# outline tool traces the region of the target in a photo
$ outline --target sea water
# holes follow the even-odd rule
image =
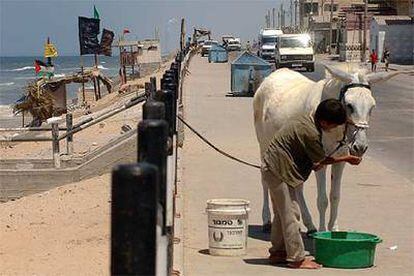
[[[24,95],[25,91],[24,89],[28,82],[35,80],[36,78],[34,66],[34,62],[36,59],[44,61],[44,57],[0,57],[0,120],[9,119],[13,116],[11,106]],[[55,77],[67,76],[80,71],[80,56],[60,56],[51,60],[55,68]],[[117,56],[111,57],[99,56],[99,67],[104,75],[111,78],[118,76],[119,64],[119,57]],[[67,87],[67,96],[69,103],[75,96],[81,84],[69,84]],[[94,56],[82,56],[84,67],[92,67],[94,64]]]
[[[27,83],[36,79],[34,67],[34,62],[36,59],[43,60],[43,57],[0,57],[0,105],[8,105],[12,104],[24,94],[24,88],[27,84]],[[80,56],[63,56],[52,59],[55,69],[55,77],[67,76],[80,71]],[[99,56],[99,67],[105,76],[112,77],[117,76],[119,68],[119,57],[113,57]],[[84,67],[92,67],[94,64],[94,56],[82,56]],[[72,98],[76,96],[76,91],[69,91],[68,98]]]

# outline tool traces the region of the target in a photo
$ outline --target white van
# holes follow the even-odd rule
[[[283,34],[282,30],[278,29],[271,29],[265,28],[267,29],[261,29],[259,35],[258,41],[259,45],[258,44],[259,47],[257,55],[263,59],[270,60],[274,60],[275,47],[277,42],[277,38],[278,36]]]
[[[289,68],[298,69],[304,68],[308,71],[314,71],[314,53],[312,45],[311,37],[307,34],[285,34],[277,37],[277,44],[275,54],[275,62],[276,68],[289,67]]]

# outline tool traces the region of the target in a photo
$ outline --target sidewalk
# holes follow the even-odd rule
[[[414,222],[411,209],[414,196],[413,183],[382,166],[374,159],[367,156],[359,167],[347,167],[344,174],[339,219],[341,229],[375,233],[385,241],[377,246],[376,266],[370,269],[346,270],[324,268],[318,271],[299,271],[281,267],[272,266],[267,263],[269,236],[261,233],[261,216],[262,190],[260,182],[260,174],[258,170],[235,162],[216,153],[187,129],[182,157],[183,173],[184,246],[184,270],[182,275],[315,275],[410,275],[414,268],[413,261],[414,248],[412,243]],[[224,97],[230,90],[230,64],[209,64],[207,59],[195,56],[189,69],[192,74],[185,80],[185,115],[188,122],[220,148],[240,158],[253,163],[259,163],[259,150],[254,131],[252,109],[252,98]],[[208,237],[207,216],[205,210],[207,200],[213,198],[242,198],[250,201],[249,232],[246,255],[237,257],[217,257],[208,255]],[[317,223],[316,186],[313,175],[305,186],[306,197],[314,219]],[[389,250],[394,245],[399,247],[395,250]]]

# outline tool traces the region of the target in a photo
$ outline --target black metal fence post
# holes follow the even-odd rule
[[[158,188],[158,171],[157,166],[144,162],[136,164],[121,165],[114,168],[112,174],[112,191],[111,214],[111,275],[156,275],[156,255],[157,241],[156,237]]]
[[[147,98],[147,99],[151,99],[152,98],[151,87],[152,86],[150,82],[145,82],[144,86],[145,88],[145,94]]]
[[[174,123],[173,119],[174,120],[173,116],[174,114],[173,110],[174,104],[173,106],[174,96],[172,91],[164,90],[158,90],[155,95],[155,100],[162,101],[165,105],[165,117],[168,124],[169,134],[170,137],[172,137],[174,133],[173,129]]]
[[[175,84],[178,80],[175,70],[172,69],[172,67],[170,67],[171,69],[166,70],[165,75],[168,76],[172,76],[174,80]]]
[[[156,77],[152,77],[150,78],[151,88],[152,88],[151,93],[154,94],[157,89],[156,81]]]
[[[69,134],[66,138],[67,146],[67,153],[68,155],[72,155],[73,153],[73,134]],[[73,117],[72,113],[67,113],[66,116],[66,124],[67,132],[69,133],[73,128]]]
[[[176,134],[176,130],[177,120],[176,116],[177,114],[177,91],[177,85],[173,83],[165,83],[164,86],[166,90],[171,92],[173,96],[173,100],[171,101],[172,107],[172,115],[171,113],[172,119],[172,130],[174,134]]]
[[[180,72],[180,64],[178,63],[174,63],[172,64],[171,65],[171,70],[173,70],[175,74],[177,82],[178,84],[180,76],[180,74],[179,76]]]
[[[165,105],[163,102],[152,100],[154,101],[147,101],[143,106],[143,118],[144,120],[149,119],[157,119],[164,120],[165,118]]]
[[[165,234],[166,216],[166,180],[167,150],[168,128],[167,123],[163,120],[143,120],[138,125],[138,149],[137,158],[140,163],[144,161],[157,166],[159,173],[159,201],[162,207],[163,221],[162,229]]]

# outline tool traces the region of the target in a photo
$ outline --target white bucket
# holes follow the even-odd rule
[[[249,201],[241,199],[213,199],[207,201],[208,226],[209,238],[209,252],[211,255],[222,256],[236,256],[245,254],[247,242],[248,228],[248,213],[250,210],[249,205]]]

